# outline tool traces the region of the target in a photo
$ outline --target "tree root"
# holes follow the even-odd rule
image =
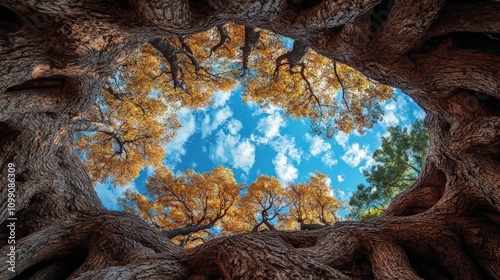
[[[171,258],[176,253],[180,252],[181,248],[162,237],[158,231],[154,231],[151,227],[136,217],[126,213],[112,212],[97,212],[84,217],[62,222],[56,222],[17,241],[16,247],[18,258],[16,264],[16,275],[38,275],[50,274],[50,263],[63,259],[71,259],[76,257],[81,261],[71,273],[72,277],[83,275],[89,271],[100,271],[98,275],[108,275],[109,271],[113,271],[112,267],[121,266],[126,266],[132,263],[136,264],[140,267],[147,265],[161,266],[162,261]],[[5,279],[13,276],[11,272],[7,270],[8,263],[3,262],[1,266],[0,278]],[[155,259],[148,259],[148,256],[161,254],[165,256]],[[3,246],[0,252],[5,255],[9,249],[8,246]],[[40,263],[47,265],[39,267]],[[158,268],[162,271],[168,268]],[[131,267],[124,269],[130,271]],[[182,269],[178,273],[182,274]]]
[[[302,232],[262,232],[221,238],[181,253],[180,261],[190,269],[194,275],[209,277],[224,277],[224,279],[294,279],[292,271],[301,273],[300,279],[343,279],[342,275],[354,274],[357,269],[355,262],[364,259],[370,260],[374,279],[422,279],[422,275],[428,275],[424,269],[411,264],[422,258],[432,260],[438,267],[442,277],[446,278],[451,275],[461,279],[481,279],[481,275],[496,276],[496,272],[491,272],[492,264],[478,265],[477,255],[472,255],[463,250],[463,246],[460,242],[462,236],[456,233],[457,228],[468,226],[481,228],[483,221],[476,222],[472,220],[461,218],[448,219],[434,215],[418,215],[411,217],[384,217],[365,223],[342,222],[330,227],[318,230]],[[491,237],[492,232],[488,232],[481,236]],[[500,256],[491,258],[496,262],[500,261]],[[312,265],[316,268],[314,272],[309,271]],[[308,262],[305,267],[303,262]]]

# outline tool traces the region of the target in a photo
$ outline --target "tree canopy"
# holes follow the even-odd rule
[[[155,170],[155,174],[147,180],[146,193],[142,194],[128,190],[120,200],[120,205],[124,210],[135,214],[162,231],[163,235],[182,246],[192,247],[218,236],[261,231],[266,230],[272,231],[281,230],[315,229],[332,224],[338,220],[337,211],[341,205],[333,193],[329,178],[324,174],[317,172],[306,182],[283,186],[276,178],[265,175],[261,175],[248,186],[237,184],[231,170],[223,167],[218,167],[206,173],[197,173],[192,170],[188,170],[181,174],[176,176],[164,166]]]
[[[379,216],[387,207],[392,199],[398,194],[408,188],[417,178],[423,167],[428,149],[428,132],[424,127],[423,120],[416,120],[409,129],[407,127],[393,126],[387,128],[388,136],[382,137],[381,142],[381,147],[375,151],[373,156],[375,163],[369,170],[365,170],[364,174],[369,185],[367,186],[360,184],[350,199],[349,203],[352,208],[349,218],[365,220]]]
[[[143,195],[136,192],[127,191],[120,202],[125,211],[131,211],[161,230],[165,236],[171,239],[178,244],[192,246],[209,239],[215,234],[209,230],[221,224],[229,212],[233,209],[239,198],[241,186],[237,184],[230,169],[219,167],[209,172],[200,174],[188,169],[180,176],[174,176],[170,170],[160,167],[155,171],[155,175],[149,178],[146,186],[147,194]]]
[[[273,33],[228,23],[188,37],[168,37],[151,40],[135,52],[120,66],[101,91],[102,96],[97,99],[92,110],[80,118],[76,144],[80,153],[84,155],[84,161],[94,182],[105,182],[111,179],[116,185],[123,185],[135,179],[142,168],[160,166],[163,158],[168,157],[160,148],[173,138],[180,125],[175,112],[181,107],[202,108],[210,105],[211,98],[216,91],[229,91],[240,86],[244,87],[244,101],[257,103],[264,107],[274,106],[283,109],[287,116],[310,119],[312,133],[332,138],[335,131],[349,132],[354,129],[360,132],[372,127],[383,115],[380,104],[392,96],[392,89],[367,78],[356,70],[318,54],[299,41],[294,41],[292,49],[285,48],[285,42],[291,40]]]

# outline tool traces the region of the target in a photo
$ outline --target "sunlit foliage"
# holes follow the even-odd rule
[[[284,190],[280,182],[275,177],[271,177],[264,175],[260,175],[248,188],[228,220],[225,226],[226,230],[235,233],[241,233],[253,231],[257,231],[262,228],[269,230],[274,230],[287,227],[286,220],[287,207],[289,203]]]
[[[258,46],[252,54],[253,57],[250,74],[244,79],[248,85],[244,95],[245,100],[255,102],[265,106],[275,106],[283,109],[287,115],[296,118],[310,118],[312,125],[311,129],[313,133],[331,138],[336,131],[348,132],[355,130],[361,133],[375,124],[383,114],[380,103],[392,97],[392,89],[368,79],[361,73],[345,65],[333,61],[311,50],[306,54],[298,65],[291,65],[286,60],[276,61],[281,55],[287,55],[287,51],[282,47],[283,37],[265,32],[262,36],[262,44]]]
[[[352,213],[348,216],[353,219],[366,220],[379,216],[385,209],[394,196],[407,188],[415,181],[423,166],[427,154],[429,142],[428,137],[428,131],[424,128],[422,120],[416,120],[412,125],[410,131],[405,127],[392,126],[388,128],[389,136],[382,138],[381,147],[375,151],[374,157],[376,164],[372,166],[370,170],[364,172],[367,181],[370,185],[366,186],[362,184],[358,185],[357,189],[351,198],[349,203],[352,208]]]
[[[161,165],[165,155],[163,146],[174,137],[176,131],[180,126],[175,113],[176,107],[152,86],[152,77],[146,77],[139,71],[133,73],[125,71],[119,71],[116,76],[109,81],[101,91],[101,95],[95,103],[93,108],[82,119],[107,125],[114,130],[114,134],[109,134],[98,132],[78,132],[75,144],[84,156],[84,163],[90,175],[94,182],[105,181],[112,177],[114,183],[123,185],[135,179],[144,167]],[[134,64],[146,68],[157,67],[159,62],[153,57],[146,56],[142,53],[137,52],[133,57]]]
[[[220,227],[228,212],[232,210],[239,199],[240,187],[235,180],[231,169],[219,167],[205,173],[197,173],[192,170],[188,170],[180,175],[176,176],[169,170],[163,167],[157,169],[155,175],[149,178],[146,186],[147,194],[143,195],[136,192],[128,191],[120,201],[120,205],[127,211],[138,214],[141,218],[151,223],[159,229],[167,232],[173,241],[184,246],[193,246],[210,238],[217,233],[217,227]]]
[[[310,224],[331,225],[339,220],[337,213],[338,208],[341,206],[339,200],[334,196],[332,187],[330,185],[330,179],[324,174],[316,172],[308,182],[291,185],[287,191],[287,195],[291,204],[290,207],[290,214],[293,219],[295,228],[300,228]]]
[[[140,170],[148,166],[153,167],[159,166],[165,156],[162,147],[172,138],[179,127],[176,112],[181,106],[193,109],[209,106],[212,95],[217,91],[229,91],[239,86],[245,86],[244,100],[258,103],[262,106],[276,106],[283,109],[287,115],[297,118],[311,118],[311,132],[331,138],[336,130],[347,132],[354,130],[361,132],[370,127],[383,115],[379,103],[392,97],[391,89],[368,79],[353,69],[330,60],[316,53],[300,42],[295,42],[294,48],[302,51],[297,53],[284,47],[284,39],[274,34],[232,24],[228,24],[188,37],[168,37],[151,40],[126,60],[102,90],[102,94],[91,111],[80,120],[102,123],[114,129],[116,133],[108,134],[98,131],[77,133],[76,145],[95,183],[111,180],[115,185],[123,185],[130,182],[138,176]]]
[[[331,225],[339,220],[336,213],[341,204],[333,194],[329,178],[324,174],[316,172],[309,181],[288,186],[284,186],[274,177],[261,175],[248,186],[237,184],[230,169],[218,167],[209,172],[199,173],[189,170],[176,176],[167,168],[161,167],[156,170],[154,175],[147,180],[145,195],[129,189],[119,201],[120,206],[126,211],[134,213],[163,232],[165,236],[182,246],[192,247],[218,236],[267,230],[296,230],[308,228],[308,226],[322,226]]]

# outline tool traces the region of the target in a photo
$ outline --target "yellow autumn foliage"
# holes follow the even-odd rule
[[[231,211],[239,199],[240,187],[237,183],[231,170],[223,167],[218,167],[206,173],[197,173],[192,170],[188,170],[176,177],[168,168],[160,167],[155,170],[155,174],[148,179],[146,187],[147,191],[147,197],[136,192],[127,191],[125,197],[120,200],[120,205],[126,210],[137,214],[142,218],[162,230],[171,230],[188,226],[197,227],[210,224],[209,228],[174,237],[172,241],[185,246],[193,246],[211,238],[212,233],[208,229],[220,227],[229,211]]]

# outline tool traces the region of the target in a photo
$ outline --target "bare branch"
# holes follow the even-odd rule
[[[243,56],[243,75],[245,74],[248,69],[248,60],[251,53],[255,48],[259,40],[260,36],[260,32],[259,30],[258,32],[256,28],[249,27],[245,27],[245,43],[243,47],[242,46]]]
[[[200,71],[200,66],[199,62],[194,55],[192,50],[189,44],[185,39],[185,37],[178,37],[179,41],[180,41],[182,46],[184,50],[177,50],[177,51],[182,53],[189,57],[191,61],[191,62],[195,68],[195,73],[198,73],[199,69]]]
[[[118,136],[121,134],[119,130],[116,129],[112,126],[111,125],[100,122],[95,122],[87,120],[81,119],[79,120],[78,120],[75,126],[75,131],[99,132],[102,132],[108,135],[113,136]]]
[[[228,30],[226,25],[217,25],[217,29],[220,37],[220,41],[212,48],[211,48],[210,52],[209,57],[216,51],[226,43],[230,38],[228,34]]]
[[[300,41],[296,40],[295,39],[292,50],[287,52],[286,53],[279,56],[276,60],[276,65],[274,75],[276,76],[279,72],[279,68],[284,65],[286,64],[281,62],[286,59],[287,60],[289,65],[290,65],[290,69],[296,66],[303,65],[303,61],[308,52],[309,52],[310,48],[308,45]]]
[[[215,225],[211,223],[208,224],[204,224],[196,226],[187,226],[171,230],[165,230],[161,231],[161,235],[167,238],[171,239],[180,235],[184,236],[203,230],[211,228]]]
[[[277,231],[277,230],[274,225],[273,225],[267,220],[265,220],[263,221],[266,226],[267,226],[270,231]]]
[[[334,73],[341,87],[342,93],[342,98],[345,105],[348,110],[348,111],[351,115],[352,113],[348,104],[345,97],[345,88],[343,82],[338,73],[337,69],[337,65],[336,61],[333,61],[334,65]]]
[[[159,51],[166,59],[170,66],[173,83],[175,88],[179,87],[181,82],[179,80],[179,74],[180,72],[178,58],[176,54],[177,50],[174,45],[173,45],[165,38],[157,38],[149,41],[149,43]]]

